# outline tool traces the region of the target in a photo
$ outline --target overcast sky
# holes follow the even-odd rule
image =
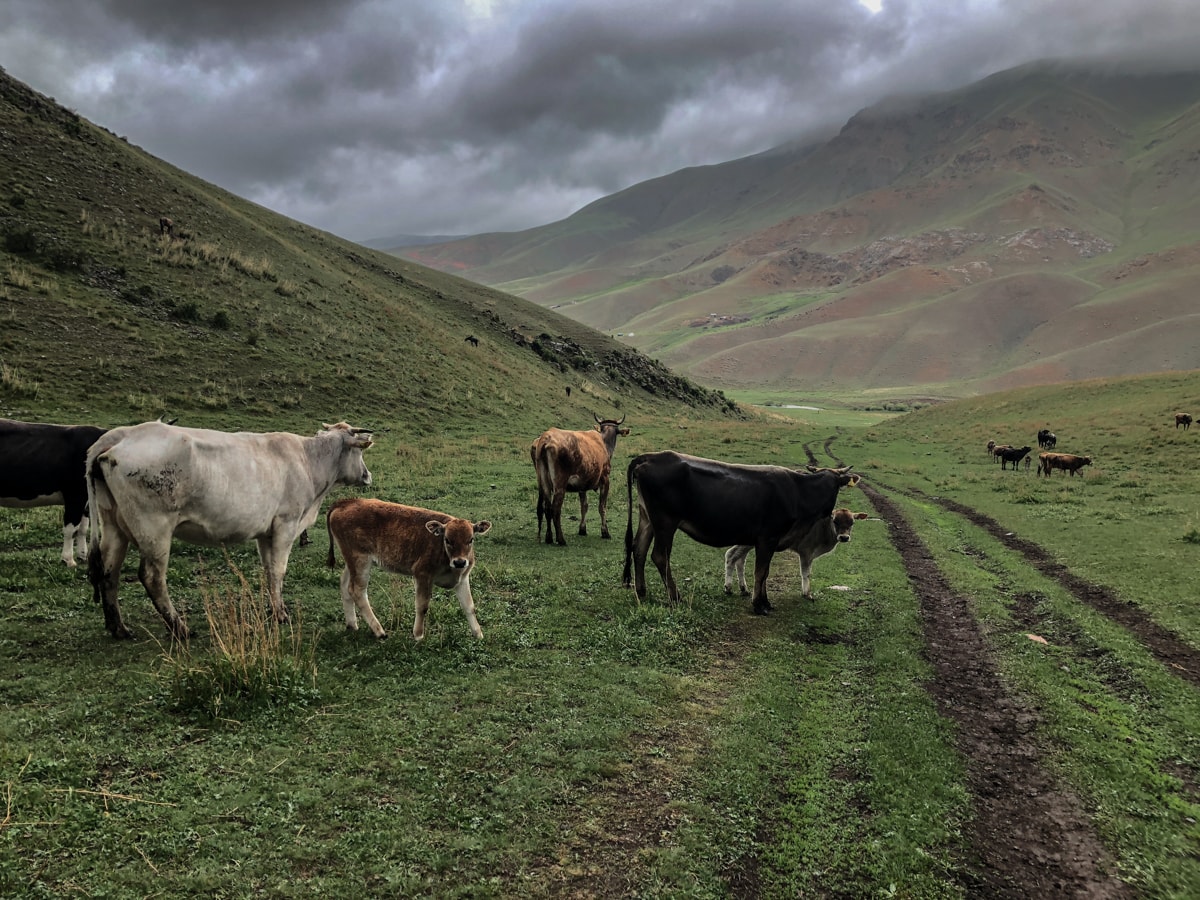
[[[890,93],[949,89],[1027,61],[1050,58],[1200,62],[1200,13],[1194,0],[808,0],[303,0],[1,0],[0,67],[96,123],[189,172],[303,222],[358,240],[401,234],[462,234],[521,229],[561,219],[587,203],[640,181],[690,166],[726,161],[835,129],[858,110]]]

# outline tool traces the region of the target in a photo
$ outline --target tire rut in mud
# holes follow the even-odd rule
[[[888,526],[889,537],[901,558],[918,599],[928,661],[935,672],[928,689],[941,714],[957,725],[957,745],[964,758],[975,816],[967,828],[972,858],[964,885],[968,895],[1001,898],[1057,897],[1122,898],[1133,896],[1129,887],[1117,878],[1109,855],[1096,834],[1079,799],[1056,784],[1041,761],[1042,754],[1035,733],[1039,718],[1036,711],[1008,692],[991,658],[984,636],[966,598],[952,589],[926,546],[914,532],[895,503],[871,485],[859,484]]]
[[[1057,582],[1079,601],[1091,607],[1129,631],[1166,667],[1191,683],[1200,686],[1200,652],[1186,643],[1177,635],[1153,621],[1141,608],[1122,599],[1109,588],[1094,584],[1074,574],[1037,543],[1018,536],[984,513],[945,497],[932,497],[915,490],[913,493],[965,518],[990,534],[1003,544],[1019,552],[1029,564],[1049,578]]]

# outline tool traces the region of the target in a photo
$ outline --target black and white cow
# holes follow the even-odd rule
[[[64,506],[62,560],[70,567],[76,566],[76,556],[84,558],[87,552],[86,541],[88,504],[85,467],[87,450],[107,429],[88,425],[71,426],[0,419],[0,507],[22,508],[55,505]]]

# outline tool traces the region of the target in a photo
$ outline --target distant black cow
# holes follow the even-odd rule
[[[87,506],[86,457],[88,449],[107,430],[93,425],[67,426],[0,419],[0,506],[18,508],[54,505],[64,505],[62,561],[73,568],[76,564],[76,555],[86,558]]]
[[[997,448],[997,456],[1000,457],[1002,469],[1007,468],[1008,463],[1012,463],[1012,470],[1017,471],[1019,463],[1031,452],[1032,448],[1028,446],[1018,448]]]
[[[659,571],[672,605],[681,599],[669,564],[675,533],[680,530],[702,544],[717,547],[753,545],[756,555],[753,610],[764,615],[771,607],[765,588],[772,557],[779,550],[797,546],[817,523],[832,516],[840,488],[857,484],[860,478],[843,470],[812,474],[778,466],[738,465],[666,451],[636,456],[627,468],[628,515],[623,583],[627,588],[635,576],[635,592],[640,601],[646,598],[645,559],[653,544],[652,558]],[[638,490],[639,525],[635,536],[632,523],[634,486]]]
[[[160,235],[164,235],[173,236],[174,225],[173,220],[164,216],[159,218]]]
[[[1177,429],[1182,426],[1184,430],[1188,430],[1193,421],[1191,414],[1181,413],[1177,413],[1175,416],[1175,424]]]
[[[464,342],[468,342],[474,347],[478,347],[480,342],[478,338],[473,335],[468,335],[464,340]]]
[[[1057,438],[1055,434],[1048,429],[1040,429],[1037,434],[1037,439],[1039,448],[1044,449],[1053,449],[1056,445]]]

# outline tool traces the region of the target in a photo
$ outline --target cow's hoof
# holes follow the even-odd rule
[[[604,539],[607,540],[611,539],[611,537],[610,533],[606,532],[602,532],[601,536],[603,540]]]
[[[383,640],[387,640],[390,635],[386,632],[377,635],[378,640],[382,641]]]

